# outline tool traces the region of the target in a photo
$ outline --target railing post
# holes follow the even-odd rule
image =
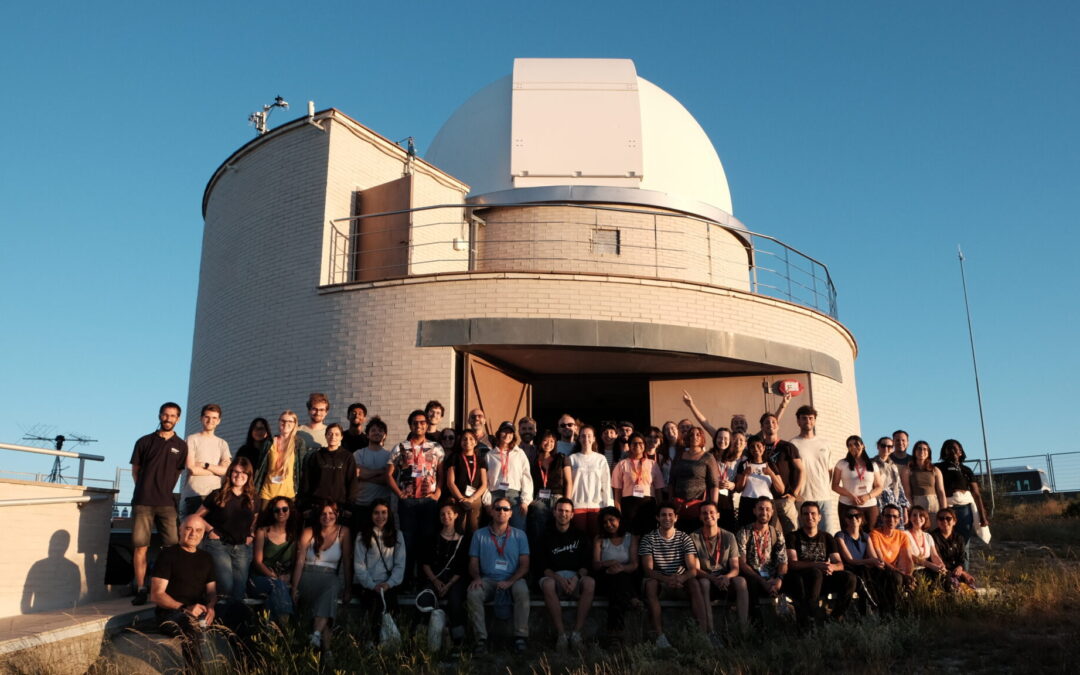
[[[77,485],[82,486],[84,483],[84,476],[85,460],[81,458],[79,460],[79,467],[78,472]]]
[[[1056,476],[1054,472],[1053,463],[1053,453],[1047,453],[1046,458],[1049,477],[1051,484],[1051,488],[1053,492],[1057,493],[1056,480]]]

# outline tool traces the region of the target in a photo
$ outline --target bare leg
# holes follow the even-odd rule
[[[731,583],[735,591],[737,612],[740,623],[744,625],[748,625],[749,605],[749,594],[745,578],[738,576],[731,579]]]
[[[561,635],[565,633],[565,629],[562,614],[562,610],[556,589],[556,582],[548,577],[544,577],[539,583],[543,593],[545,604],[556,630],[556,635]]]
[[[593,600],[595,592],[595,580],[591,577],[586,577],[580,580],[580,596],[578,602],[575,631],[580,633],[585,625]]]
[[[141,546],[139,547],[134,547],[132,560],[136,590],[140,589],[146,586],[145,581],[147,569],[147,556],[148,546]]]
[[[654,579],[649,579],[645,581],[646,598],[652,627],[654,632],[659,635],[663,633],[662,627],[661,610],[659,596],[659,582]]]
[[[314,620],[314,630],[320,632],[321,638],[322,650],[326,651],[330,649],[330,642],[329,619],[324,617],[316,617]]]
[[[700,585],[693,580],[686,584],[690,598],[690,602],[693,615],[699,626],[704,631],[708,632],[708,623],[706,616],[707,603],[703,598],[702,590]]]

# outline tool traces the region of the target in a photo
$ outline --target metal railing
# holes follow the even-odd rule
[[[562,203],[506,204],[447,204],[332,219],[327,285],[454,272],[507,272],[621,275],[712,284],[797,303],[837,318],[836,290],[826,265],[775,238],[695,216],[625,207]],[[518,219],[514,210],[488,212],[504,206],[529,207],[529,218]],[[552,216],[537,218],[538,211]]]
[[[1001,458],[994,458],[989,461],[990,471],[996,482],[998,472],[1008,467],[1029,466],[1037,470],[1041,469],[1045,472],[1049,481],[1049,486],[1053,492],[1073,492],[1080,491],[1080,451],[1072,452],[1049,453]],[[979,474],[985,474],[983,460],[978,459],[971,462],[974,471]]]
[[[79,459],[79,465],[77,479],[77,485],[84,485],[84,470],[86,461],[98,461],[100,462],[106,460],[103,456],[65,451],[10,444],[0,443],[0,450],[7,450],[62,457],[75,458]]]

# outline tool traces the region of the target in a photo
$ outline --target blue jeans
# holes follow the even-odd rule
[[[225,544],[220,540],[207,537],[203,541],[201,546],[213,559],[218,595],[223,599],[242,600],[246,594],[246,587],[252,555],[252,548],[245,544]]]
[[[969,552],[970,542],[973,535],[974,527],[974,512],[971,504],[952,506],[957,517],[956,530],[964,539],[965,543],[963,564],[965,569],[968,569],[970,560]]]
[[[253,584],[257,592],[267,597],[267,607],[273,617],[277,617],[292,614],[294,610],[289,586],[277,578],[272,578],[256,574],[253,578]]]

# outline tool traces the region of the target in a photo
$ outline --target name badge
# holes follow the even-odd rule
[[[467,485],[464,492],[465,497],[470,497],[476,492],[476,488],[470,485]]]
[[[283,483],[283,476],[272,476],[270,480],[271,480],[271,483],[275,484],[279,484]]]
[[[869,494],[871,490],[869,486],[861,485],[856,486],[856,494],[859,495]]]
[[[495,560],[494,567],[495,571],[504,572],[509,570],[509,561],[504,558],[499,558]]]
[[[645,491],[643,486],[637,484],[633,487],[632,496],[636,498],[641,498],[645,497]]]
[[[721,489],[719,492],[720,495],[727,496],[730,494],[728,490],[726,489]]]
[[[760,568],[762,569],[759,569],[759,573],[762,578],[766,578],[766,579],[770,577],[770,573],[768,569],[764,568]]]
[[[550,489],[538,489],[538,498],[547,500],[551,498],[551,494],[552,494]]]
[[[498,483],[496,487],[496,490],[505,491],[510,489],[510,486],[508,482],[503,481],[503,482]]]
[[[425,471],[421,468],[417,467],[413,467],[412,472],[412,476],[415,478],[421,478],[425,475]]]

